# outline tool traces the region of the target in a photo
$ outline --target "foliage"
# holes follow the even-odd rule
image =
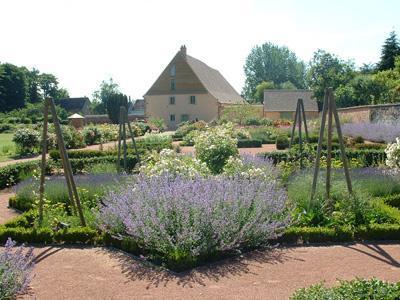
[[[9,238],[0,253],[0,300],[14,299],[18,294],[25,293],[32,278],[32,272],[34,265],[34,261],[33,248],[30,248],[25,251],[25,247],[15,247],[16,243]]]
[[[264,245],[271,239],[276,238],[288,224],[288,219],[286,211],[286,193],[274,182],[257,179],[252,179],[216,177],[209,178],[197,177],[192,179],[178,176],[173,178],[168,174],[153,177],[139,176],[136,181],[107,196],[101,209],[99,219],[101,229],[113,234],[130,236],[136,244],[143,249],[150,259],[163,262],[168,266],[178,270],[194,266],[202,260],[211,259],[221,253]]]
[[[339,286],[329,287],[325,287],[322,283],[310,286],[310,287],[297,290],[291,297],[290,299],[295,300],[338,300],[346,299],[350,300],[363,299],[377,299],[394,300],[400,298],[400,283],[392,283],[383,281],[376,279],[362,279],[358,278],[350,281],[345,281],[341,280]]]
[[[14,133],[13,140],[17,147],[17,152],[21,155],[25,155],[35,153],[39,150],[40,144],[40,133],[31,129],[19,129]]]
[[[0,189],[5,189],[3,188],[9,187],[19,182],[29,175],[33,173],[32,172],[38,168],[38,162],[34,161],[28,161],[30,162],[26,162],[18,163],[14,164],[3,167],[0,167]]]
[[[24,72],[18,67],[14,65],[6,63],[7,64],[0,64],[0,112],[6,112],[15,109],[24,107],[27,92],[26,89],[26,80]]]
[[[199,132],[194,139],[195,143],[196,158],[203,162],[205,162],[212,173],[216,174],[220,173],[229,157],[234,156],[238,154],[237,143],[237,138],[234,137],[234,130],[232,124],[225,124],[227,125],[212,127],[203,132]]]
[[[163,118],[150,118],[148,122],[150,126],[151,126],[159,130],[159,132],[163,132],[165,129],[166,128],[165,123]]]
[[[307,74],[307,82],[310,88],[314,91],[314,95],[319,104],[319,108],[321,109],[326,87],[331,87],[335,90],[342,85],[346,85],[354,76],[354,66],[352,62],[340,60],[337,56],[320,49],[315,52],[313,57],[310,62]]]
[[[396,56],[400,56],[400,44],[397,38],[395,31],[392,31],[389,36],[385,41],[384,45],[382,46],[381,57],[380,61],[378,65],[378,69],[381,71],[392,69],[394,68]]]
[[[137,140],[136,144],[139,149],[142,149],[146,150],[153,151],[153,150],[159,152],[163,149],[172,149],[172,138],[170,135],[164,134],[160,134],[146,133],[142,138]]]
[[[247,104],[240,104],[227,106],[223,109],[221,117],[220,116],[221,121],[232,122],[240,125],[244,125],[245,120],[258,117],[260,113],[256,107],[246,103]]]
[[[108,94],[106,102],[105,101],[107,113],[110,119],[114,124],[118,124],[119,123],[120,113],[120,107],[123,106],[128,110],[128,97],[125,95],[121,93],[113,93],[109,95]]]
[[[304,78],[305,72],[305,64],[297,58],[295,54],[286,47],[281,47],[267,42],[260,46],[255,46],[251,51],[247,58],[244,66],[244,70],[246,77],[243,93],[247,99],[256,100],[255,95],[257,85],[264,81],[269,81],[277,84],[281,84],[285,82],[290,82],[298,88],[304,88],[305,86]]]
[[[273,181],[277,180],[279,174],[277,168],[273,164],[271,160],[266,159],[250,155],[244,155],[237,157],[231,156],[227,161],[224,167],[222,174],[231,178],[236,177],[243,177],[248,179],[257,178],[261,178],[265,180]]]
[[[62,133],[65,145],[67,149],[74,149],[83,148],[86,146],[84,142],[84,138],[81,132],[74,128],[75,127],[63,125],[61,128]]]
[[[237,146],[239,148],[257,148],[262,147],[262,142],[261,140],[253,139],[238,139]]]
[[[387,157],[386,161],[386,165],[391,168],[395,168],[399,169],[400,167],[400,138],[398,137],[397,137],[395,142],[391,144],[388,144],[386,150],[385,148],[386,157]]]
[[[102,134],[101,130],[97,127],[93,126],[86,126],[83,131],[82,133],[84,138],[84,141],[86,145],[92,145],[101,143],[103,141],[102,138]]]
[[[376,142],[384,142],[389,143],[395,141],[396,137],[400,136],[400,125],[396,124],[382,123],[347,123],[342,125],[342,130],[344,135],[347,136],[354,137],[352,138],[361,137],[366,140]]]
[[[94,91],[93,96],[92,106],[91,109],[94,113],[101,114],[105,114],[107,111],[107,103],[111,95],[120,93],[119,86],[118,84],[114,82],[112,78],[108,79],[110,80],[104,80],[101,82],[99,90]]]
[[[265,118],[255,117],[251,117],[246,119],[245,118],[244,125],[249,126],[272,126],[273,124],[272,120]]]
[[[252,139],[254,139],[261,140],[263,144],[275,144],[276,140],[276,130],[272,127],[258,127],[256,128],[248,128],[248,130]]]
[[[203,121],[199,121],[197,122],[185,122],[180,124],[175,133],[175,135],[181,137],[181,138],[184,137],[191,132],[195,130],[201,131],[206,129],[206,125],[208,125]]]
[[[190,156],[180,155],[174,151],[170,149],[164,149],[159,152],[161,153],[154,152],[147,158],[145,164],[140,167],[140,172],[149,176],[154,176],[161,175],[166,172],[173,176],[179,176],[190,177],[192,178],[200,175],[202,176],[206,176],[210,174],[210,172],[205,163],[200,161],[197,159]]]
[[[287,137],[283,135],[281,135],[276,137],[276,146],[277,150],[283,150],[288,148],[289,146],[289,141]]]
[[[263,81],[257,85],[255,89],[254,96],[254,102],[261,103],[263,103],[264,99],[264,90],[271,89],[275,89],[276,87],[275,83],[272,81]]]

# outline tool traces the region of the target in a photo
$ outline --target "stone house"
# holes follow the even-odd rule
[[[203,120],[208,122],[218,119],[224,107],[230,105],[242,104],[246,102],[235,90],[221,74],[218,70],[213,69],[201,61],[188,55],[186,47],[182,46],[180,50],[169,63],[155,82],[144,96],[146,117],[163,118],[169,129],[175,129],[179,123],[191,120]]]
[[[286,119],[290,120],[294,119],[298,99],[303,99],[303,101],[306,117],[306,118],[310,119],[319,117],[318,106],[316,100],[312,99],[313,92],[310,90],[264,90],[264,117],[270,119],[274,120],[281,119]]]

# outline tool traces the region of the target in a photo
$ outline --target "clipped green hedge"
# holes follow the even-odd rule
[[[117,156],[118,153],[117,150],[109,150],[105,151],[99,150],[74,150],[72,151],[68,151],[68,155],[69,159],[76,159],[91,158],[98,157],[113,156]],[[60,159],[60,154],[58,150],[53,150],[49,152],[49,157],[55,161],[61,160]],[[132,149],[128,148],[128,152],[127,150],[128,155],[134,155],[137,153]],[[139,155],[141,155],[145,153],[145,149],[138,149]],[[122,155],[122,151],[121,149],[121,153]]]
[[[237,144],[238,148],[253,148],[262,147],[262,141],[257,139],[239,139]]]
[[[279,242],[283,243],[292,244],[302,244],[315,243],[338,242],[346,242],[354,240],[354,232],[349,228],[339,228],[315,227],[289,227],[285,232],[279,239]]]
[[[37,169],[39,165],[39,161],[27,161],[29,162],[25,162],[13,164],[3,167],[0,168],[0,189],[4,189],[5,188],[16,184],[22,180],[36,169]]]
[[[390,195],[382,198],[382,199],[386,204],[397,208],[400,209],[400,194],[393,194],[395,195]]]
[[[276,146],[277,150],[284,150],[288,148],[289,146],[289,141],[287,137],[282,135],[283,136],[278,136],[276,139]]]
[[[74,174],[83,173],[89,167],[96,164],[112,163],[116,164],[118,160],[118,156],[106,156],[102,157],[94,157],[90,158],[74,159],[70,159],[71,167],[72,167],[72,171]],[[127,155],[127,171],[130,172],[133,170],[137,163],[137,157],[134,155]],[[120,162],[122,166],[123,161],[123,157],[121,155]]]
[[[384,162],[386,158],[386,153],[382,150],[352,150],[346,149],[346,155],[349,160],[353,159],[357,159],[363,161],[364,167],[373,166],[379,165],[379,164]],[[287,151],[283,152],[276,151],[270,152],[260,153],[259,156],[270,159],[276,164],[282,161],[287,161],[289,158],[289,152]],[[334,158],[341,158],[340,150],[332,150],[332,154]],[[322,150],[322,155],[326,156],[326,150]]]

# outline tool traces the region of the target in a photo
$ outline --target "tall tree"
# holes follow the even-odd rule
[[[107,79],[109,80],[103,80],[100,85],[100,88],[93,93],[92,109],[94,113],[97,113],[101,114],[106,113],[107,109],[107,102],[111,95],[120,93],[119,86],[116,82],[114,82],[112,78]]]
[[[45,97],[49,97],[56,98],[57,96],[58,85],[58,81],[56,77],[52,74],[46,73],[41,73],[39,77],[39,84],[42,90],[44,98]]]
[[[4,112],[15,109],[24,107],[25,103],[26,95],[26,78],[24,73],[21,69],[14,65],[7,63],[3,64],[0,64],[0,111]]]
[[[279,85],[289,81],[298,88],[305,88],[305,66],[303,62],[296,57],[295,53],[291,51],[286,47],[281,47],[268,42],[262,45],[254,47],[251,51],[247,58],[244,66],[244,70],[246,78],[243,93],[248,100],[255,100],[256,86],[265,81],[272,81],[274,84]]]
[[[381,71],[386,70],[393,69],[395,65],[395,57],[400,55],[400,45],[395,32],[393,31],[392,31],[387,39],[386,39],[382,48],[381,55],[381,59],[378,65],[378,69]]]
[[[311,61],[310,62],[307,74],[307,83],[312,90],[317,101],[320,109],[322,108],[323,99],[326,87],[332,87],[335,91],[339,86],[348,84],[355,76],[355,68],[353,62],[342,60],[336,56],[320,49],[315,52]]]
[[[109,95],[108,94],[106,106],[107,112],[107,113],[111,121],[115,124],[119,123],[119,119],[120,107],[125,106],[127,110],[128,108],[128,97],[125,95],[121,93],[113,93]]]

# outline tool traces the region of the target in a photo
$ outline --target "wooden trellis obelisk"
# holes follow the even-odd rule
[[[49,109],[50,109],[53,120],[56,136],[62,164],[67,184],[70,203],[74,214],[78,213],[82,226],[86,226],[84,217],[79,197],[73,176],[71,165],[68,156],[61,130],[61,129],[54,102],[52,98],[46,98],[44,102],[44,119],[42,139],[41,173],[40,179],[39,200],[39,222],[42,222],[43,218],[43,212],[45,180],[47,146],[48,128],[48,119]]]
[[[343,163],[344,170],[347,187],[349,193],[352,194],[352,185],[349,170],[348,161],[345,153],[345,149],[341,127],[336,105],[334,97],[332,88],[326,88],[325,93],[322,114],[321,126],[320,129],[315,166],[311,195],[311,199],[313,199],[315,195],[320,164],[321,153],[327,115],[328,115],[327,144],[327,159],[326,182],[326,193],[327,199],[330,199],[331,177],[332,144],[333,122],[333,118],[335,119],[335,123],[339,141],[341,155],[341,159]]]
[[[302,130],[302,123],[304,123],[305,136],[305,140],[308,144],[309,137],[307,125],[303,99],[299,98],[297,102],[297,105],[295,114],[294,121],[291,133],[291,138],[289,146],[289,150],[292,146],[294,141],[295,130],[298,125],[299,137],[299,143],[300,163],[300,167],[302,170],[303,166],[303,159],[302,155],[303,151]]]
[[[119,125],[118,147],[118,151],[117,166],[118,173],[120,173],[121,165],[121,142],[123,145],[123,169],[126,173],[127,169],[127,138],[126,127],[128,127],[130,136],[131,136],[134,149],[136,154],[138,164],[140,159],[136,144],[134,137],[134,134],[131,127],[130,123],[128,120],[128,116],[127,111],[125,106],[120,106]]]

